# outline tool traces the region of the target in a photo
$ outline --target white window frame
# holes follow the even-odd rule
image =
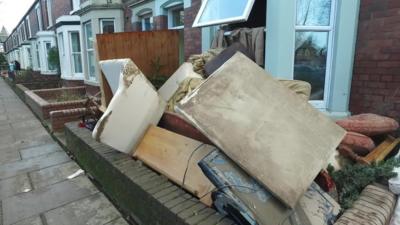
[[[38,21],[39,31],[42,31],[43,30],[43,26],[41,13],[40,4],[37,4],[35,8],[36,12],[37,19]]]
[[[92,33],[92,37],[89,38],[93,38],[93,32],[92,21],[89,20],[83,24],[84,28],[85,40],[84,40],[86,48],[86,54],[87,66],[88,80],[91,81],[96,81],[96,74],[91,74],[90,69],[90,59],[89,54],[91,51],[94,55],[94,50],[93,46],[89,49],[88,41],[89,37],[88,38],[86,26],[91,26]]]
[[[78,11],[80,8],[80,0],[72,0],[72,8],[73,8],[71,12],[73,13],[74,12]]]
[[[83,65],[82,52],[81,39],[80,32],[78,31],[69,31],[68,33],[69,41],[70,55],[71,65],[71,70],[74,75],[79,75],[83,73]],[[72,35],[73,33],[77,33],[79,38],[78,42],[80,47],[80,52],[74,52],[72,42]],[[81,63],[81,72],[79,73],[76,72],[75,67],[76,67],[73,55],[79,55]]]
[[[197,14],[193,24],[193,27],[201,27],[214,25],[231,23],[242,22],[247,21],[255,2],[255,0],[246,0],[248,1],[244,11],[244,14],[242,16],[227,18],[228,19],[211,20],[207,22],[200,22],[200,19],[203,14],[209,0],[203,0],[199,11]]]
[[[48,23],[48,28],[53,26],[52,8],[52,0],[46,0],[47,13],[48,21],[49,25]]]
[[[99,18],[100,32],[102,34],[104,33],[103,28],[103,22],[113,22],[114,32],[114,33],[116,32],[115,19],[113,18],[101,18],[100,20]]]
[[[178,26],[173,26],[173,11],[178,9],[182,9],[184,12],[184,7],[183,3],[179,3],[175,4],[166,8],[168,12],[168,29],[183,29],[184,27],[184,25]]]
[[[60,52],[62,56],[65,56],[65,50],[64,41],[64,37],[63,32],[59,32],[57,35],[58,43]]]
[[[323,100],[311,100],[308,102],[318,109],[326,109],[330,100],[331,94],[332,70],[333,58],[334,42],[335,30],[336,18],[337,4],[337,0],[331,0],[331,5],[330,24],[327,26],[309,26],[297,25],[297,22],[295,22],[295,27],[294,31],[295,33],[299,31],[302,32],[328,32],[328,43],[326,65],[325,77],[324,92],[324,96]],[[295,57],[296,44],[294,39],[293,48],[293,65],[292,67],[294,71]],[[297,21],[297,5],[299,2],[299,0],[296,0],[295,15]],[[293,79],[294,77],[294,73],[293,71]]]

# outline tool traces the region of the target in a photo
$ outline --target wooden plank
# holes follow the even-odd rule
[[[177,184],[181,186],[191,193],[200,198],[203,203],[210,206],[212,202],[210,193],[215,187],[207,178],[203,173],[197,163],[213,150],[217,149],[213,146],[204,144],[200,142],[177,134],[161,128],[151,125],[139,145],[133,156],[139,159]]]
[[[185,117],[241,167],[261,183],[277,197],[293,209],[322,168],[326,167],[329,159],[334,153],[338,145],[345,135],[345,131],[331,120],[277,81],[264,70],[241,53],[237,53],[222,66],[202,84],[188,96],[180,102],[177,107],[179,113]]]
[[[138,32],[124,32],[109,34],[99,34],[96,36],[97,42],[97,49],[98,60],[130,58],[139,68],[148,79],[152,78],[156,75],[166,76],[169,77],[179,68],[179,31],[173,30],[164,30],[162,31]],[[106,108],[112,99],[113,95],[103,74],[99,74],[102,94],[102,108]],[[159,71],[156,70],[156,65],[157,61],[161,66]]]
[[[363,158],[366,163],[370,164],[373,162],[379,162],[385,159],[395,148],[400,142],[400,138],[397,138],[397,139],[391,136],[388,136],[384,141],[371,152],[368,155]]]

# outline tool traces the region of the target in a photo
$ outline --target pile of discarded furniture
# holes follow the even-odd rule
[[[344,210],[338,200],[334,182],[326,170],[330,164],[339,170],[347,165],[361,164],[367,167],[394,155],[400,140],[391,134],[400,127],[395,120],[371,114],[355,116],[336,122],[308,104],[311,87],[307,82],[280,80],[276,79],[254,62],[250,54],[239,46],[233,46],[210,55],[201,64],[201,75],[193,71],[193,63],[184,63],[159,90],[155,89],[136,65],[129,59],[120,59],[101,61],[100,66],[114,96],[93,129],[93,138],[141,161],[154,170],[164,175],[208,206],[216,208],[220,213],[228,215],[238,224],[264,225],[293,224],[303,225],[342,224],[388,224],[391,219],[399,221],[398,215],[394,213],[397,198],[388,188],[387,184],[368,183],[351,207]],[[373,140],[377,135],[387,135],[382,140]],[[198,63],[202,56],[194,57]],[[397,177],[391,179],[395,185]]]

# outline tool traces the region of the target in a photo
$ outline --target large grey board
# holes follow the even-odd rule
[[[276,81],[265,71],[241,53],[237,53],[177,106],[177,111],[183,115],[220,148],[241,167],[260,182],[276,196],[289,206],[293,208],[312,182],[315,177],[323,167],[327,166],[327,162],[344,136],[345,131],[324,115]]]

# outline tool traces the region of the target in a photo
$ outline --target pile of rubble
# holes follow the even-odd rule
[[[129,59],[101,61],[100,65],[114,96],[93,130],[93,138],[142,161],[201,200],[204,204],[217,209],[220,213],[229,215],[239,224],[263,225],[290,224],[306,225],[339,224],[389,224],[397,199],[387,187],[372,180],[364,184],[361,193],[349,209],[342,208],[339,200],[343,190],[334,187],[340,169],[359,164],[367,170],[393,156],[400,141],[390,134],[400,127],[393,119],[370,114],[356,116],[335,122],[308,103],[311,87],[307,82],[276,80],[250,58],[236,49],[228,48],[217,54],[207,54],[207,60],[201,60],[201,56],[192,57],[202,75],[195,72],[191,63],[184,63],[157,92],[136,65]],[[331,163],[335,168],[329,174],[325,171]],[[391,178],[393,174],[379,177]],[[397,178],[392,179],[395,188]],[[358,177],[352,177],[356,183]]]

